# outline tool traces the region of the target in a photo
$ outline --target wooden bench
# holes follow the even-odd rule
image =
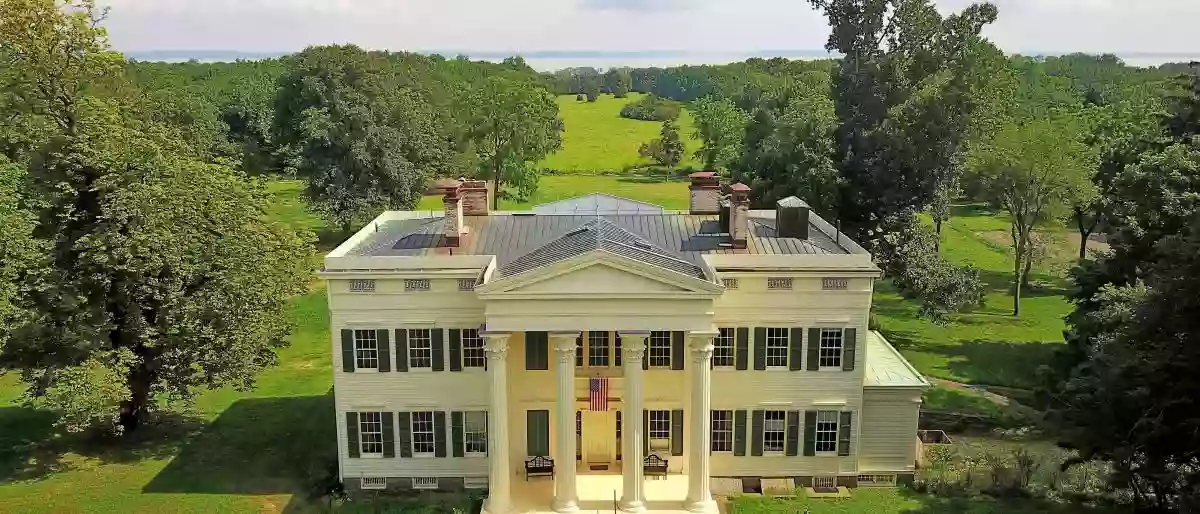
[[[525,478],[527,482],[530,477],[545,476],[554,477],[554,464],[553,459],[545,456],[535,456],[526,460],[524,465],[525,469]]]
[[[649,454],[644,460],[644,476],[666,476],[668,468],[668,461],[659,457],[654,454]]]

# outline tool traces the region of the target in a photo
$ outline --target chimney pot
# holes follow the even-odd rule
[[[468,216],[485,216],[489,214],[490,198],[487,182],[483,180],[477,180],[467,179],[462,182],[461,192],[463,207],[463,213]]]
[[[720,212],[720,187],[716,172],[712,171],[701,171],[688,175],[691,181],[689,210],[689,214],[716,214]]]
[[[461,235],[466,231],[463,224],[463,208],[461,196],[461,182],[451,179],[441,179],[435,182],[435,187],[443,191],[444,217],[444,224],[443,233],[447,247],[459,247]]]
[[[750,188],[744,184],[738,183],[731,186],[730,215],[730,237],[734,249],[744,249],[748,247],[749,225]]]

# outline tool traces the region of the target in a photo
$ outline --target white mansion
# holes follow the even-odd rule
[[[750,210],[749,187],[735,183],[723,192],[712,172],[692,174],[689,211],[683,212],[600,194],[542,205],[527,212],[488,212],[488,190],[482,181],[439,181],[446,209],[439,212],[385,212],[324,258],[331,318],[340,474],[348,489],[488,489],[484,510],[489,514],[589,510],[716,512],[713,494],[781,487],[830,488],[893,484],[913,479],[920,396],[928,384],[881,335],[867,329],[874,280],[881,274],[869,254],[793,197],[780,201],[775,210]]]

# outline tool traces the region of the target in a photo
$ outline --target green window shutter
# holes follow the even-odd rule
[[[672,410],[670,415],[671,429],[670,451],[672,456],[683,456],[683,434],[684,410]]]
[[[804,413],[805,418],[804,425],[804,443],[803,456],[815,456],[816,432],[816,427],[817,411],[809,410]]]
[[[803,358],[803,328],[799,327],[794,327],[790,329],[789,338],[789,370],[794,371],[802,370]]]
[[[411,424],[411,412],[397,412],[397,425],[399,452],[399,456],[403,458],[410,458],[413,456],[412,449]]]
[[[582,335],[576,338],[576,344],[575,367],[582,367],[584,364],[584,352],[583,337]]]
[[[526,332],[525,337],[525,357],[527,370],[548,370],[548,332]]]
[[[846,328],[843,333],[842,369],[845,371],[853,371],[855,368],[855,361],[857,341],[856,332],[856,328]]]
[[[409,370],[408,365],[409,352],[407,342],[407,330],[403,329],[398,329],[395,331],[396,339],[396,364],[395,369],[399,372],[406,372]]]
[[[786,427],[785,454],[788,456],[797,456],[799,452],[799,423],[800,425],[799,411],[788,411],[786,417]]]
[[[457,457],[462,457],[465,455],[464,446],[464,413],[460,411],[453,411],[451,414],[451,423],[452,435],[451,440],[452,450],[452,456]]]
[[[614,359],[616,367],[621,367],[623,358],[622,353],[623,341],[619,334],[617,334],[614,340]]]
[[[766,370],[766,333],[767,331],[765,327],[755,327],[754,332],[754,370]]]
[[[643,459],[650,454],[650,446],[649,442],[650,436],[650,423],[649,410],[644,409],[642,414],[643,414],[642,422],[643,426],[643,435],[642,439],[643,443]]]
[[[396,457],[395,450],[395,440],[394,417],[392,412],[381,412],[383,439],[383,457],[392,458]]]
[[[765,422],[765,411],[761,410],[752,410],[751,437],[751,456],[763,456],[763,433]]]
[[[527,410],[527,452],[528,456],[549,456],[549,410]]]
[[[343,372],[353,372],[355,368],[355,351],[353,335],[353,331],[349,329],[341,329],[341,336],[342,350]]]
[[[353,458],[360,458],[360,453],[359,432],[358,417],[356,412],[346,412],[346,419],[347,447],[348,457]]]
[[[449,371],[462,371],[462,358],[461,329],[449,329]]]
[[[851,452],[852,422],[852,411],[844,411],[840,413],[840,419],[838,435],[838,456],[849,456]]]
[[[815,371],[819,370],[819,360],[820,336],[821,328],[810,328],[808,331],[808,347],[807,356],[808,360],[807,369],[810,371]]]
[[[444,360],[444,330],[439,328],[431,329],[432,359],[432,371],[444,371],[445,367]]]
[[[385,329],[378,329],[376,332],[379,356],[378,361],[378,372],[387,372],[391,371],[391,365],[392,361],[390,351],[389,331]]]
[[[745,410],[736,410],[734,413],[734,456],[742,456],[746,455],[746,433],[747,423]]]
[[[671,349],[672,369],[675,370],[683,370],[684,366],[685,354],[684,350],[685,342],[685,333],[682,331],[674,331],[672,334],[672,344]]]
[[[735,368],[738,370],[748,370],[749,337],[749,328],[745,327],[739,327],[735,329]]]
[[[444,411],[434,411],[434,429],[435,457],[447,457],[446,440],[446,416]]]

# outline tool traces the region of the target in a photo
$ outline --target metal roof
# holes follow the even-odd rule
[[[501,277],[514,275],[545,266],[589,252],[599,250],[606,251],[649,264],[694,277],[704,278],[704,270],[691,262],[679,258],[603,218],[598,218],[586,223],[578,228],[498,268],[497,275]]]
[[[638,214],[642,213],[655,214],[661,214],[665,210],[660,206],[606,194],[597,193],[574,198],[542,204],[534,207],[533,212],[540,214]]]
[[[912,367],[886,339],[878,331],[868,331],[866,335],[865,356],[864,387],[926,387],[930,385],[928,381]]]

